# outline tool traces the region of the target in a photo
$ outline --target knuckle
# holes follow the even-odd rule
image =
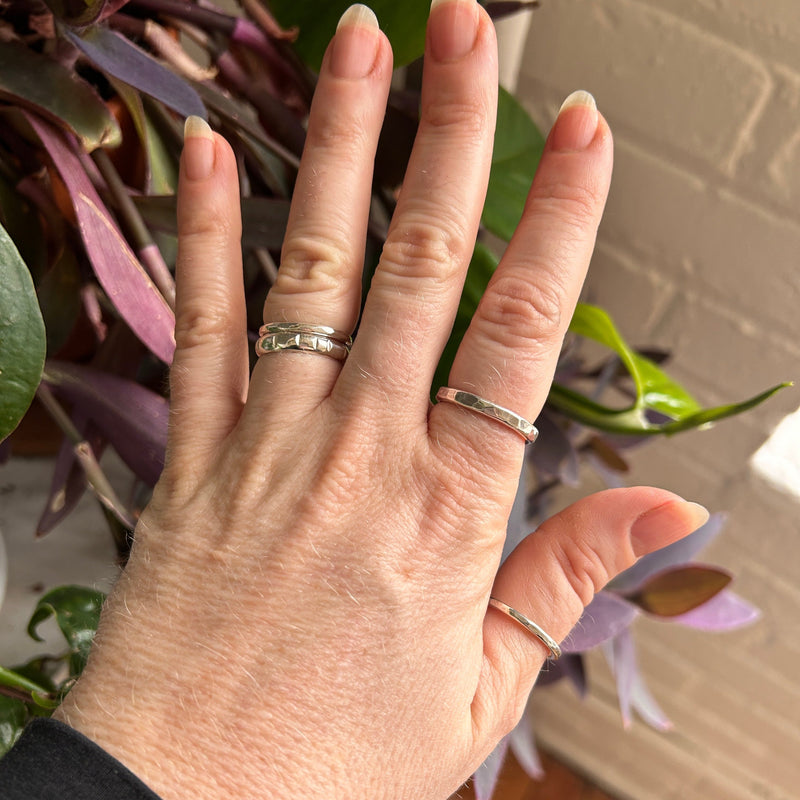
[[[290,295],[332,291],[341,289],[343,272],[346,268],[344,254],[346,245],[332,237],[327,237],[321,234],[292,236],[285,244],[282,253],[281,264],[272,292]]]
[[[179,237],[183,246],[188,244],[202,254],[206,249],[218,246],[218,242],[227,242],[233,240],[239,240],[241,236],[241,220],[239,214],[229,214],[225,208],[210,207],[191,214],[180,214]]]
[[[601,195],[599,189],[591,184],[567,183],[563,181],[552,181],[537,185],[534,201],[536,213],[548,213],[555,216],[580,230],[596,226],[599,210],[602,205]]]
[[[182,350],[189,350],[211,343],[217,344],[235,334],[228,310],[206,302],[183,303],[176,318],[175,335],[177,347]]]
[[[596,593],[605,586],[611,576],[611,572],[600,552],[587,542],[579,539],[569,539],[554,544],[554,558],[559,565],[569,586],[578,598],[584,607],[588,606]]]
[[[423,127],[429,128],[433,131],[450,133],[456,131],[465,136],[477,138],[482,137],[487,129],[487,119],[495,119],[486,98],[480,94],[476,94],[470,97],[457,96],[451,97],[439,96],[432,98],[423,104],[421,118]]]
[[[518,274],[498,274],[481,303],[480,312],[481,318],[492,327],[494,337],[500,344],[518,347],[520,338],[548,345],[562,336],[564,298],[565,292],[554,276],[546,276],[543,270],[535,283]]]
[[[336,106],[331,113],[314,115],[309,124],[309,141],[307,146],[312,146],[318,156],[323,157],[330,153],[338,159],[361,158],[364,152],[369,152],[371,125],[365,117],[352,117],[342,118],[340,107]]]
[[[443,225],[421,219],[405,221],[400,229],[388,239],[384,246],[381,261],[382,270],[395,274],[399,277],[414,279],[432,277],[437,277],[445,280],[459,271],[463,247],[460,231],[454,232],[451,224]]]

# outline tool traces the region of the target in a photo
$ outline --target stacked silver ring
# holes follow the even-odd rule
[[[323,354],[339,361],[344,361],[349,354],[353,338],[348,334],[328,326],[305,323],[283,322],[274,322],[263,325],[259,330],[259,337],[255,345],[256,356],[292,350]]]

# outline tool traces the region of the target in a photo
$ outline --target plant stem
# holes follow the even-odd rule
[[[135,527],[135,521],[119,499],[96,459],[90,444],[83,436],[45,382],[47,378],[46,373],[36,392],[38,398],[67,438],[72,443],[74,455],[86,475],[88,483],[101,503],[124,525],[131,530]]]
[[[123,223],[143,264],[171,309],[175,309],[175,282],[154,241],[120,176],[104,149],[96,148],[91,155],[112,195]]]

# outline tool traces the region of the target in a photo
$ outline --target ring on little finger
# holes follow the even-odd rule
[[[490,597],[489,601],[489,605],[504,613],[538,638],[541,643],[549,650],[549,658],[556,660],[561,657],[562,652],[558,643],[537,624],[520,612],[494,597]]]
[[[263,325],[259,330],[259,337],[255,345],[256,356],[260,356],[290,350],[323,354],[339,361],[344,361],[349,354],[352,343],[352,336],[328,326],[304,323],[276,322]]]
[[[443,387],[438,390],[436,397],[438,401],[450,402],[500,422],[522,436],[527,443],[533,443],[538,436],[538,430],[530,421],[512,411],[497,404],[464,391],[448,387]]]

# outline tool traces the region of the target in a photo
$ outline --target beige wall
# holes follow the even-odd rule
[[[578,87],[592,91],[615,132],[617,169],[585,297],[608,308],[633,343],[664,346],[674,351],[673,371],[707,405],[745,398],[778,381],[800,377],[800,2],[796,0],[549,0],[533,13],[517,93],[543,128],[548,128],[563,97]],[[763,608],[764,620],[745,631],[711,636],[647,621],[637,626],[639,651],[651,687],[675,723],[675,732],[659,735],[637,721],[629,732],[623,732],[608,671],[601,658],[591,659],[591,697],[582,705],[565,686],[537,694],[537,734],[544,745],[576,763],[625,799],[786,800],[800,796],[800,503],[764,484],[747,462],[781,417],[800,406],[800,392],[794,388],[748,416],[642,449],[636,457],[632,482],[660,484],[714,509],[731,511],[726,532],[706,558],[736,572],[736,590]]]

